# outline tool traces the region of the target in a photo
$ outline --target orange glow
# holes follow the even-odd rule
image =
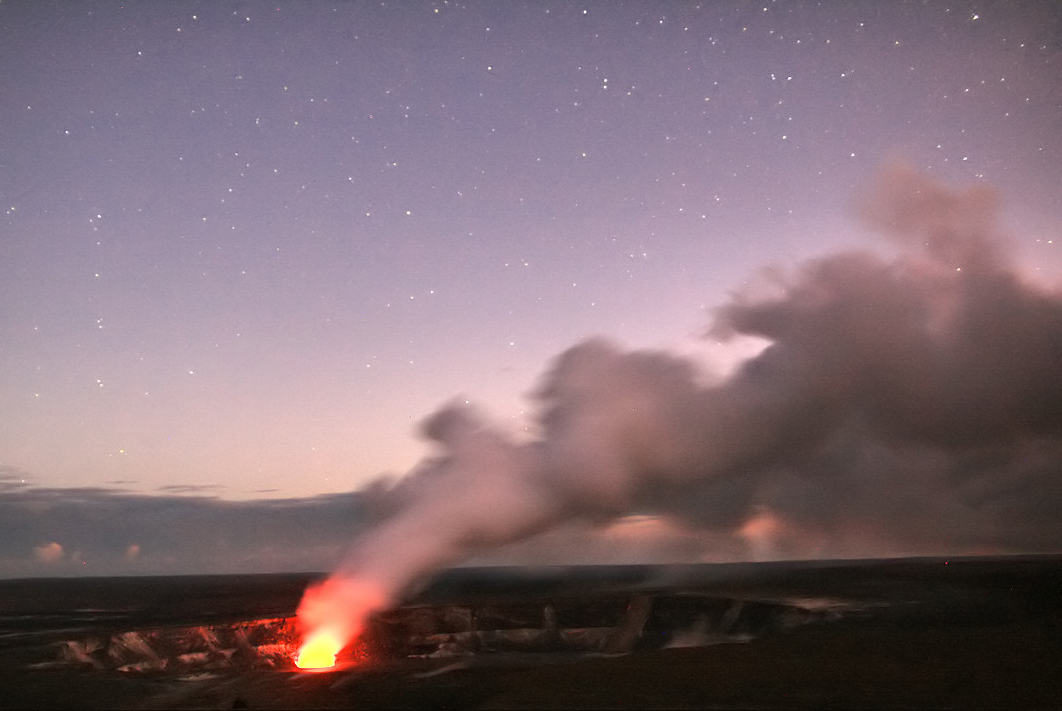
[[[330,668],[335,666],[337,656],[342,648],[343,644],[338,635],[327,629],[320,629],[306,638],[302,645],[294,664],[300,669],[317,670]]]

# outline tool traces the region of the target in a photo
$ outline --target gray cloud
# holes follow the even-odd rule
[[[709,384],[692,362],[665,352],[627,351],[600,338],[580,343],[559,356],[537,390],[540,430],[532,442],[516,443],[471,407],[451,404],[428,418],[423,430],[439,451],[404,478],[373,493],[388,516],[361,534],[331,579],[305,596],[300,614],[308,626],[331,625],[353,635],[364,613],[407,592],[437,568],[510,544],[558,527],[606,526],[631,514],[657,514],[675,522],[678,533],[706,543],[700,559],[986,553],[1057,551],[1062,543],[1062,483],[1062,293],[1028,284],[1010,261],[995,218],[997,198],[985,187],[953,191],[899,164],[886,168],[862,202],[861,213],[893,243],[891,257],[860,250],[813,260],[790,272],[768,271],[757,289],[737,294],[717,310],[709,332],[717,338],[756,336],[770,344],[728,377]]]
[[[351,537],[366,520],[358,495],[346,494],[297,499],[236,502],[199,496],[143,495],[105,489],[46,489],[14,484],[8,476],[6,486],[0,485],[0,577],[267,572],[327,570],[334,565]]]

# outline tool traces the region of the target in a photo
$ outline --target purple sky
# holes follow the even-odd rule
[[[589,335],[725,361],[723,348],[698,340],[712,308],[770,264],[784,267],[827,251],[877,244],[853,215],[852,203],[884,162],[898,154],[930,176],[961,185],[991,183],[1004,199],[1003,221],[1026,273],[1050,281],[1062,276],[1062,80],[1061,11],[1055,2],[978,3],[644,2],[57,3],[25,1],[0,3],[0,462],[9,481],[39,489],[98,488],[156,495],[204,493],[230,500],[305,498],[353,491],[385,471],[404,472],[427,450],[415,434],[419,420],[451,397],[477,402],[519,432],[534,384],[555,354]]]

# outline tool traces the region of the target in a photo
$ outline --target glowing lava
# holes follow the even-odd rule
[[[327,669],[335,666],[337,656],[344,645],[338,635],[327,629],[320,629],[307,637],[300,649],[294,664],[300,669],[315,670]]]
[[[335,666],[338,653],[358,638],[368,616],[377,610],[386,609],[390,597],[377,585],[346,574],[335,574],[326,580],[308,587],[304,594],[297,611],[299,629],[303,631],[303,642],[295,662],[299,669],[329,669]]]

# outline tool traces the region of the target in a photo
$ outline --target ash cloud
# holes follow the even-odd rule
[[[562,530],[607,530],[631,514],[651,515],[706,545],[701,560],[1049,552],[1062,546],[1062,295],[1026,282],[1010,259],[996,219],[997,198],[989,188],[950,189],[900,164],[886,168],[861,203],[862,217],[892,243],[887,256],[862,250],[811,260],[790,273],[767,272],[759,289],[738,293],[716,311],[708,332],[715,338],[759,337],[770,344],[728,377],[709,384],[693,362],[665,352],[629,351],[600,338],[580,343],[558,356],[538,388],[539,430],[531,442],[516,442],[472,407],[450,404],[427,419],[423,430],[439,452],[392,486],[375,489],[381,519],[360,535],[331,579],[306,593],[299,614],[307,628],[330,625],[354,636],[364,615],[405,595],[436,570],[515,542],[526,548]]]

